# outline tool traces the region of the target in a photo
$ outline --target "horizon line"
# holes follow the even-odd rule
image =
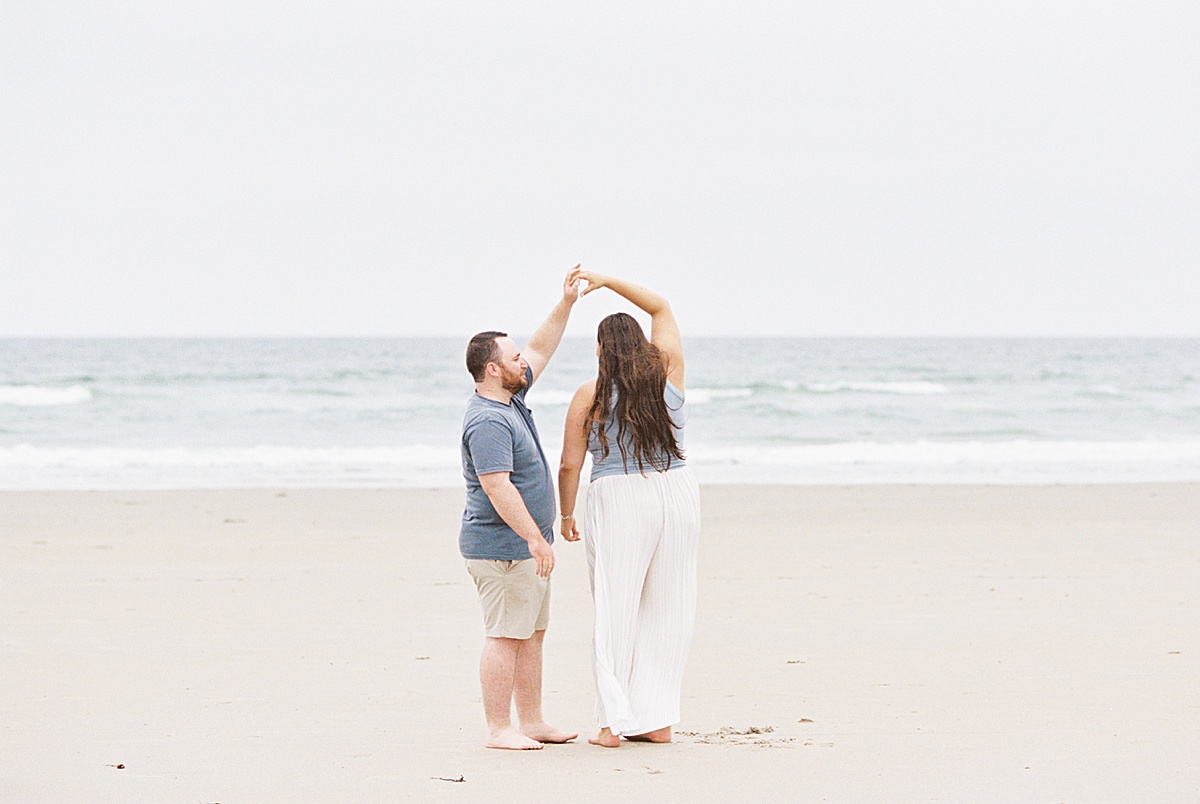
[[[1139,340],[1154,339],[1177,340],[1200,339],[1200,332],[1184,334],[1136,333],[1105,334],[1101,333],[1045,334],[1013,333],[957,334],[757,334],[752,333],[722,334],[700,333],[682,336],[686,339],[773,340],[795,339],[828,340],[904,340],[909,339],[932,340],[1018,340],[1023,339],[1060,340]],[[35,340],[340,340],[434,340],[469,339],[474,332],[465,332],[456,334],[413,335],[409,334],[99,334],[0,334],[0,341]],[[563,340],[594,340],[594,335],[564,334]],[[513,332],[512,337],[520,339],[531,337],[532,333]]]

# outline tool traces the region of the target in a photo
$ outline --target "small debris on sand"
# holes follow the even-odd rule
[[[751,726],[744,730],[737,730],[732,727],[722,727],[718,733],[722,735],[740,735],[767,734],[774,731],[774,727],[770,726],[762,727]]]

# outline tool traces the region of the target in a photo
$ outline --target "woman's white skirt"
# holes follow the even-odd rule
[[[686,466],[671,471],[601,477],[591,483],[587,493],[584,533],[595,612],[593,651],[598,723],[616,734],[641,734],[680,722],[680,691],[693,629],[696,604],[696,572],[700,525],[699,487]]]

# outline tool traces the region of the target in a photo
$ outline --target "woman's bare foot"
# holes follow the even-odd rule
[[[491,748],[517,750],[536,750],[544,748],[542,743],[526,736],[517,731],[510,726],[491,733],[486,743],[487,747]]]
[[[578,733],[570,733],[554,727],[544,722],[539,723],[523,724],[520,730],[524,736],[542,743],[559,744],[566,743],[578,737]]]
[[[608,748],[617,748],[620,744],[620,738],[612,734],[610,729],[606,727],[601,729],[596,737],[589,739],[589,743],[595,745]]]
[[[667,726],[656,730],[636,735],[626,735],[626,739],[639,742],[664,743],[670,743],[672,738],[671,727]]]

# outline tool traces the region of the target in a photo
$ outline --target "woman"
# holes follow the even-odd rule
[[[582,270],[578,277],[588,283],[584,295],[605,286],[651,315],[651,337],[648,342],[636,320],[622,312],[606,317],[598,327],[598,378],[578,388],[567,413],[559,481],[562,533],[569,542],[581,538],[574,512],[584,455],[591,452],[593,463],[583,526],[595,609],[593,651],[599,733],[590,743],[617,748],[621,738],[669,743],[672,727],[679,722],[680,689],[694,621],[696,597],[696,563],[700,521],[698,488],[685,464],[682,439],[684,422],[684,359],[678,327],[667,301],[661,295],[625,281]]]

